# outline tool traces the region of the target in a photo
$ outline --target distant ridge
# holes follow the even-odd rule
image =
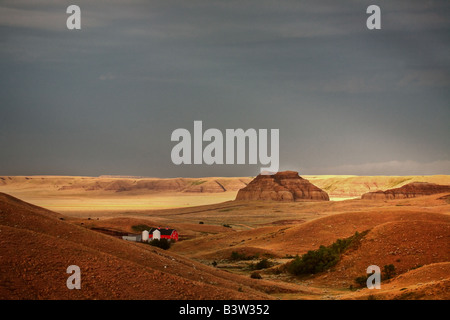
[[[255,177],[211,177],[189,178],[162,178],[121,175],[102,175],[98,177],[74,176],[27,175],[29,176],[0,176],[0,192],[5,192],[23,197],[22,191],[30,192],[34,190],[38,191],[47,190],[54,192],[63,191],[67,194],[72,192],[74,193],[95,191],[116,192],[146,193],[165,192],[202,193],[218,193],[231,192],[229,200],[235,199],[237,191],[248,185]],[[332,200],[339,198],[356,198],[368,192],[398,188],[412,182],[427,182],[442,185],[450,185],[450,175],[412,176],[359,176],[337,175],[301,175],[304,179],[326,192]]]
[[[141,176],[123,175],[100,175],[99,178],[110,178],[127,179],[139,179],[152,178],[150,177],[145,176]]]
[[[405,185],[399,188],[390,189],[385,191],[378,190],[380,191],[366,193],[362,195],[362,199],[376,200],[395,199],[399,199],[410,198],[429,195],[450,192],[450,185],[439,185],[434,183],[420,182],[414,182]]]

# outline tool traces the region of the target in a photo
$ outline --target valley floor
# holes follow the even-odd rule
[[[239,299],[245,297],[263,299],[450,299],[450,195],[444,194],[397,200],[375,200],[345,199],[341,201],[310,201],[290,202],[234,201],[235,191],[219,193],[143,193],[139,191],[128,193],[99,190],[60,190],[56,188],[30,186],[25,180],[21,186],[1,185],[0,190],[45,209],[12,200],[6,195],[0,204],[1,214],[0,226],[1,254],[10,257],[1,265],[0,294],[4,298],[21,297],[22,286],[29,285],[35,277],[26,273],[32,265],[46,265],[40,256],[59,265],[61,261],[53,254],[42,249],[47,245],[61,248],[61,257],[65,252],[81,252],[92,275],[110,268],[104,264],[114,263],[131,270],[135,277],[144,265],[145,274],[139,276],[142,281],[157,279],[157,273],[161,271],[173,287],[173,294],[162,297],[168,299],[195,298],[199,291],[185,293],[175,284],[180,280],[183,288],[190,285],[192,281],[201,286],[209,286],[216,298]],[[286,266],[294,257],[319,248],[364,231],[368,231],[356,248],[344,252],[336,265],[326,271],[314,275],[294,276],[286,271]],[[97,228],[120,232],[136,232],[138,226],[166,226],[177,229],[181,239],[166,252],[140,243],[129,243],[91,230]],[[396,273],[392,279],[383,281],[381,291],[358,287],[355,278],[365,275],[366,268],[370,265],[386,266],[391,264],[395,265]],[[110,283],[103,275],[99,277],[108,290],[96,288],[95,281],[89,284],[94,290],[87,296],[65,298],[123,298],[127,299],[144,298],[129,291],[121,292],[118,288],[126,282],[126,275],[117,276],[120,283]],[[266,257],[273,266],[256,271],[262,279],[252,279],[253,266]],[[47,298],[52,295],[35,287],[36,295],[30,298]],[[25,229],[35,241],[18,241]],[[20,253],[30,257],[30,266],[23,262]],[[68,262],[77,255],[69,254],[63,261]],[[36,276],[45,278],[45,267]],[[155,265],[155,251],[161,261]],[[71,239],[68,233],[78,235]],[[17,267],[8,269],[8,263]],[[90,268],[89,261],[96,261]]]

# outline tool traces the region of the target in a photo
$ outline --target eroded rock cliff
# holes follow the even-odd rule
[[[286,201],[311,200],[319,200],[328,201],[329,197],[327,193],[314,185],[307,180],[299,176],[297,172],[293,171],[285,171],[283,172],[279,172],[273,175],[259,175],[245,187],[239,190],[237,195],[236,200],[265,200]]]
[[[429,195],[441,193],[450,192],[450,186],[424,182],[414,182],[405,185],[399,188],[390,189],[385,191],[379,191],[366,193],[362,195],[362,199],[376,200],[399,199],[410,198]]]

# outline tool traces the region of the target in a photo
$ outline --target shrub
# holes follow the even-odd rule
[[[254,258],[254,256],[248,256],[244,254],[246,253],[240,253],[236,251],[234,251],[231,253],[230,260],[238,261],[236,260],[250,260]]]
[[[251,264],[250,267],[253,270],[259,270],[268,268],[272,266],[273,266],[273,262],[265,258],[263,259],[261,259],[258,263],[254,264]]]
[[[392,264],[388,265],[385,265],[384,268],[384,274],[383,278],[385,279],[389,279],[393,278],[396,274],[396,270],[394,265]]]
[[[327,247],[321,245],[318,250],[311,250],[300,257],[298,256],[289,264],[288,271],[294,275],[311,274],[322,272],[336,265],[339,260],[342,253],[350,248],[358,246],[362,238],[366,235],[368,231],[365,231],[361,233],[356,232],[353,236],[345,239],[339,239],[331,245]]]
[[[339,259],[339,255],[330,248],[324,246],[320,246],[319,250],[314,250],[309,251],[301,257],[296,257],[291,263],[288,268],[288,271],[296,275],[307,274],[314,274],[325,270],[333,266],[337,263]]]
[[[355,282],[361,287],[366,287],[367,285],[367,280],[370,275],[362,275],[364,276],[360,276],[356,278],[355,277]]]
[[[245,255],[243,254],[238,253],[240,252],[234,251],[231,253],[230,260],[241,260],[245,258]]]
[[[165,250],[169,249],[171,246],[171,241],[167,239],[154,239],[149,242],[150,245],[158,247]]]

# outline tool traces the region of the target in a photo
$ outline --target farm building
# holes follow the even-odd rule
[[[142,235],[138,234],[129,234],[126,236],[122,236],[123,241],[124,240],[137,242],[141,242],[142,240]]]
[[[157,227],[159,228],[151,228],[148,232],[148,241],[150,241],[154,239],[166,239],[171,240],[178,241],[178,233],[175,229],[163,228]],[[143,233],[143,239],[146,238],[147,234],[144,235],[145,230]]]
[[[124,240],[138,242],[146,242],[150,241],[154,239],[165,239],[173,241],[178,241],[178,232],[174,229],[169,229],[168,227],[164,228],[159,227],[157,228],[152,228],[149,230],[145,230],[140,234],[130,234],[120,236]]]

